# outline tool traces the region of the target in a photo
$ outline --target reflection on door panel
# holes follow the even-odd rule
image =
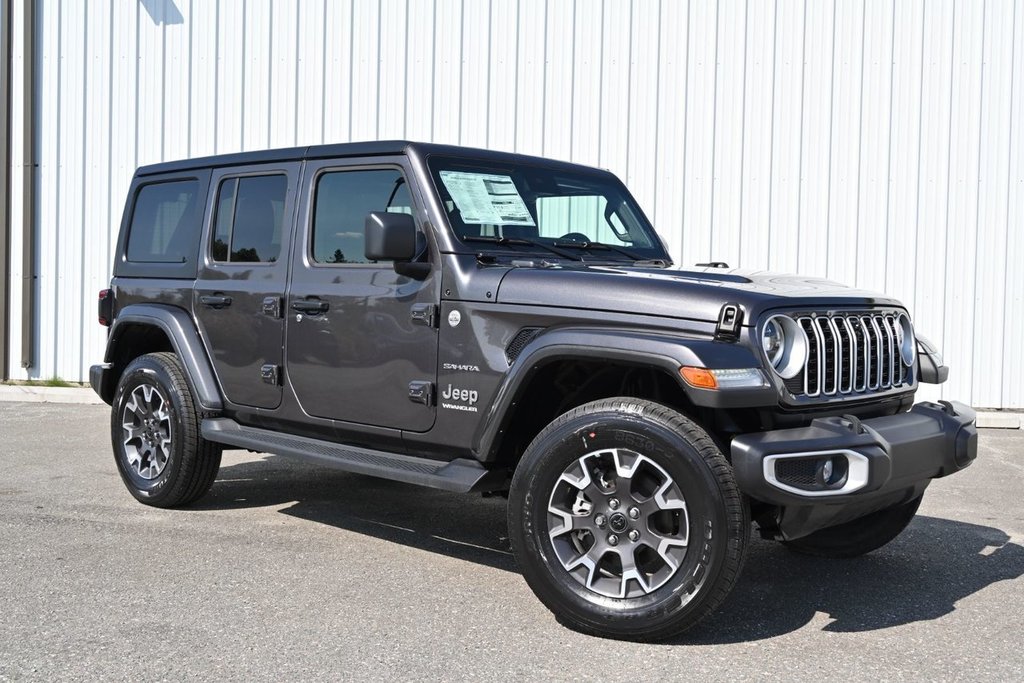
[[[365,218],[372,210],[415,213],[405,177],[398,169],[332,170],[308,176],[315,192],[309,219],[307,257],[297,249],[289,298],[287,373],[304,410],[312,415],[357,423],[425,432],[434,422],[432,407],[409,401],[409,384],[415,381],[434,381],[436,374],[437,337],[435,328],[412,322],[413,305],[436,302],[437,288],[434,274],[421,281],[396,274],[391,263],[370,263],[365,256]],[[314,310],[312,302],[320,302],[321,311],[309,314],[295,307]]]
[[[214,216],[208,243],[210,264],[203,268],[197,285],[194,309],[209,343],[218,377],[228,400],[238,404],[264,408],[276,408],[281,402],[281,386],[277,380],[282,359],[283,322],[280,316],[280,303],[286,276],[286,263],[278,262],[284,249],[289,177],[281,173],[224,178],[218,185]]]

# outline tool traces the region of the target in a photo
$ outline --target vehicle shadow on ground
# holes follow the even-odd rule
[[[895,542],[867,556],[850,560],[817,559],[792,553],[777,543],[759,539],[754,532],[741,578],[726,603],[702,624],[676,641],[680,644],[714,644],[756,641],[796,631],[822,612],[831,620],[822,629],[834,632],[862,632],[935,619],[956,610],[957,602],[997,582],[1024,576],[1024,546],[1011,542],[1008,534],[997,528],[919,515]],[[507,537],[505,498],[449,493],[326,469],[310,468],[276,456],[263,456],[258,460],[223,467],[211,492],[190,509],[202,510],[273,506],[294,503],[280,512],[284,514],[510,572],[517,572]]]
[[[517,572],[506,534],[506,500],[500,496],[485,498],[479,494],[457,494],[324,468],[317,468],[278,456],[261,455],[259,460],[222,467],[210,492],[189,509],[195,510],[263,507],[295,503],[280,511],[284,514],[436,553],[512,572]]]

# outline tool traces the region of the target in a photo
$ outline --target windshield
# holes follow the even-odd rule
[[[667,256],[657,236],[622,184],[610,174],[584,169],[573,170],[525,164],[508,164],[454,157],[430,156],[428,164],[451,227],[460,241],[472,243],[472,249],[479,252],[482,242],[586,260],[666,260]]]

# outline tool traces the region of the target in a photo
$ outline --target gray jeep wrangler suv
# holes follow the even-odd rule
[[[607,171],[514,154],[408,142],[372,142],[245,153],[144,166],[136,171],[124,213],[110,287],[100,292],[99,321],[110,328],[104,362],[90,369],[93,389],[112,407],[111,435],[116,464],[129,492],[145,505],[184,506],[206,493],[216,476],[224,447],[299,457],[353,472],[453,491],[508,493],[508,530],[517,562],[535,594],[567,625],[596,635],[641,640],[664,639],[693,625],[723,602],[740,573],[752,521],[762,535],[807,554],[844,558],[868,552],[895,538],[910,522],[930,481],[967,467],[977,454],[977,436],[972,409],[955,402],[913,403],[919,382],[943,382],[948,372],[935,348],[916,335],[905,307],[891,298],[819,280],[730,269],[720,262],[679,269],[626,187]]]

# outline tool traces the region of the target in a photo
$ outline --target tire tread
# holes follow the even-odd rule
[[[659,641],[679,634],[694,626],[723,603],[735,585],[741,573],[745,558],[750,526],[749,509],[735,482],[732,467],[718,446],[705,430],[692,420],[670,407],[649,400],[618,397],[587,403],[572,409],[555,419],[535,437],[528,448],[527,452],[548,435],[567,423],[599,413],[612,411],[626,417],[640,413],[647,419],[652,419],[680,435],[691,444],[709,468],[720,487],[725,507],[729,535],[720,572],[698,609],[688,614],[685,623],[671,622],[649,630],[624,633],[612,633],[573,619],[570,624],[578,630],[594,635],[644,642]],[[515,534],[510,534],[513,540],[513,549],[518,558],[519,553],[515,546]]]

